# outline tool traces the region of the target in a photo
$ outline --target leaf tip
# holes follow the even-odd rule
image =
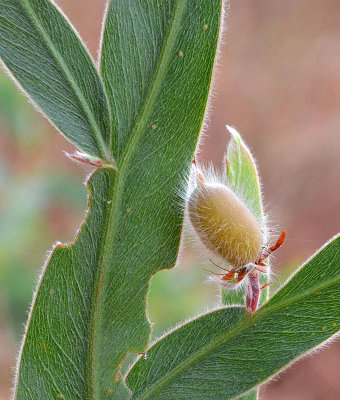
[[[233,140],[236,142],[241,144],[242,142],[241,136],[240,135],[237,130],[233,127],[229,125],[226,125],[226,127],[232,138],[230,139]]]

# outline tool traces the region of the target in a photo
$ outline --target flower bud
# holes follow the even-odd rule
[[[261,253],[262,239],[260,224],[244,204],[231,189],[224,185],[220,184],[206,184],[202,181],[193,191],[190,196],[188,202],[188,211],[190,220],[198,236],[207,249],[227,262],[236,268],[255,262]]]

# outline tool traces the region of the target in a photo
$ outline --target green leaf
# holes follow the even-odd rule
[[[101,247],[100,237],[104,235],[105,223],[110,206],[105,199],[109,199],[113,184],[114,170],[100,170],[91,179],[88,184],[91,195],[90,211],[86,223],[82,228],[76,242],[68,247],[57,245],[42,275],[31,313],[29,324],[21,356],[16,395],[16,399],[55,399],[59,398],[70,399],[86,399],[90,390],[93,359],[90,335],[93,328],[93,313],[95,305],[98,276],[98,265],[100,261]]]
[[[243,396],[242,396],[237,399],[242,400],[257,400],[258,398],[258,391],[255,389],[248,393]]]
[[[214,311],[200,317],[182,326],[166,336],[151,347],[147,354],[147,359],[139,359],[127,375],[127,382],[133,393],[132,399],[207,399],[216,400],[237,398],[265,381],[302,355],[323,343],[338,332],[340,320],[340,235],[337,235],[306,263],[274,297],[257,312],[250,315],[242,308],[231,307]]]
[[[88,220],[74,246],[55,249],[42,277],[31,314],[20,363],[17,387],[18,399],[53,399],[59,394],[68,399],[125,399],[127,392],[120,378],[119,368],[128,351],[143,352],[147,348],[151,329],[146,313],[146,300],[151,276],[159,270],[173,266],[177,256],[184,207],[178,207],[178,192],[184,176],[188,174],[204,116],[218,40],[221,14],[221,0],[179,1],[147,3],[163,5],[162,12],[168,15],[167,40],[162,42],[156,69],[150,71],[150,86],[124,151],[117,164],[117,172],[109,169],[100,169],[89,181],[92,198]],[[143,19],[150,20],[154,7],[144,9]],[[129,24],[129,14],[120,16]],[[182,48],[186,56],[180,57],[178,53]]]
[[[85,152],[103,159],[110,160],[110,134],[111,126],[106,95],[101,81],[91,58],[77,34],[58,8],[48,0],[0,0],[0,58],[4,65],[16,82],[59,130],[72,142]]]
[[[249,149],[244,142],[238,132],[233,127],[226,126],[232,136],[227,148],[226,160],[226,174],[231,187],[244,202],[251,211],[255,217],[263,223],[264,218],[262,201],[260,180],[255,161]],[[231,305],[235,304],[244,305],[245,286],[237,290],[231,290],[221,289],[222,305]],[[260,306],[269,299],[269,285],[261,291],[259,302]],[[268,274],[260,274],[260,285],[268,284],[269,278]]]
[[[255,217],[261,220],[263,217],[263,209],[259,176],[257,170],[255,161],[250,151],[239,134],[234,128],[227,126],[228,129],[232,137],[228,146],[226,159],[227,175],[229,182],[234,190],[241,198],[247,206],[251,210]]]
[[[202,70],[213,55],[211,51],[216,40],[216,31],[222,0],[203,1],[177,0],[109,0],[102,43],[101,71],[108,95],[112,113],[115,118],[115,129],[116,135],[113,140],[113,153],[117,159],[121,159],[127,151],[128,144],[136,139],[146,127],[154,127],[153,137],[162,136],[171,128],[172,134],[181,137],[181,132],[193,124],[197,112],[201,114],[206,105],[207,92],[201,89],[205,84]],[[201,46],[205,42],[210,42],[212,47],[205,49]],[[188,93],[188,97],[183,97],[183,93]]]

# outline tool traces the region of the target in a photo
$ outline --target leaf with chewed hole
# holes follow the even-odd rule
[[[301,267],[295,275],[274,295],[272,299],[256,312],[250,315],[243,308],[231,307],[213,311],[181,326],[156,342],[148,351],[146,359],[141,358],[132,366],[126,380],[133,393],[132,399],[145,400],[149,399],[170,400],[175,399],[220,400],[235,399],[245,394],[270,378],[295,360],[331,338],[339,331],[340,321],[340,235],[337,235]]]
[[[218,0],[129,1],[110,1],[103,43],[102,57],[108,60],[112,57],[127,74],[124,82],[117,82],[115,74],[104,73],[105,62],[102,66],[106,86],[118,87],[110,95],[111,108],[117,107],[115,123],[120,134],[120,146],[116,148],[117,138],[113,140],[112,151],[117,155],[117,171],[107,168],[99,169],[90,180],[91,202],[88,218],[73,246],[56,248],[42,276],[32,310],[20,361],[17,382],[17,398],[40,400],[59,398],[72,399],[124,399],[129,395],[120,375],[120,366],[128,352],[144,352],[148,345],[151,328],[146,312],[146,300],[151,277],[159,270],[172,267],[177,256],[184,211],[178,207],[178,191],[191,166],[207,103],[220,28],[222,2]],[[144,38],[136,45],[141,27],[141,21],[157,22],[154,33],[156,37]],[[117,112],[125,107],[134,109],[135,120],[127,125]],[[135,82],[141,83],[140,74],[143,73],[143,96],[130,96],[129,91]],[[110,23],[116,11],[120,22],[116,25]],[[118,56],[126,57],[122,65]],[[122,90],[126,85],[126,99]],[[150,44],[155,52],[149,52]],[[149,29],[149,24],[145,24],[144,29]],[[129,48],[131,53],[123,54]]]

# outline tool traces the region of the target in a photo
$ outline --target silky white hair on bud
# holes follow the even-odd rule
[[[266,261],[273,251],[280,247],[284,240],[286,232],[284,230],[275,244],[269,247],[267,243],[269,235],[262,207],[261,197],[258,188],[260,184],[255,161],[247,147],[240,136],[234,128],[228,127],[232,140],[229,145],[227,154],[224,160],[225,164],[222,173],[217,173],[213,167],[203,168],[194,160],[187,186],[184,203],[185,223],[186,231],[191,231],[190,237],[200,244],[201,252],[207,254],[212,264],[222,270],[217,273],[210,271],[213,275],[209,281],[217,282],[227,289],[238,289],[243,282],[247,282],[247,290],[245,298],[246,306],[249,312],[255,311],[258,304],[260,292],[268,283],[260,286],[259,273],[269,274],[270,270]],[[215,263],[211,258],[219,260]]]
[[[205,258],[211,258],[216,259],[225,266],[239,266],[244,264],[246,260],[254,261],[261,249],[264,226],[263,220],[255,217],[251,211],[231,188],[226,177],[225,173],[220,173],[211,165],[205,168],[196,164],[191,169],[190,175],[184,182],[183,186],[178,192],[185,215],[184,222],[184,231],[185,241],[190,243],[189,244]],[[249,253],[247,243],[251,244],[251,239],[247,233],[247,221],[251,225],[253,233],[257,242],[254,249]],[[242,211],[243,215],[229,213],[227,205],[228,199],[238,212]],[[225,220],[221,225],[219,222],[226,211],[231,221],[231,226],[228,227]],[[232,229],[236,227],[238,217],[242,218],[240,230],[236,236]],[[220,215],[214,218],[214,210],[209,209],[209,201],[210,203],[213,196],[215,209]],[[199,189],[199,181],[200,177],[204,182],[204,188]],[[242,237],[241,241],[244,245],[242,249],[239,241],[236,240]],[[226,248],[231,244],[231,254]],[[197,201],[200,206],[200,210],[197,210]],[[230,253],[228,258],[226,253]],[[196,220],[196,224],[192,222]]]

